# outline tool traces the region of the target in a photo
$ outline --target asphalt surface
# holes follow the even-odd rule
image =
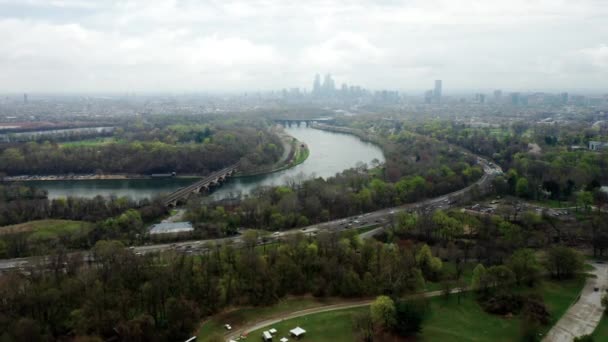
[[[477,157],[479,163],[483,168],[484,174],[478,181],[467,187],[457,191],[434,198],[397,207],[389,208],[354,216],[313,225],[302,228],[273,233],[265,238],[260,244],[272,242],[290,235],[302,233],[307,235],[314,236],[321,230],[332,231],[336,232],[353,229],[363,229],[368,227],[387,226],[393,223],[398,213],[404,211],[410,211],[429,212],[440,209],[448,209],[457,205],[460,199],[475,187],[482,191],[486,191],[490,189],[492,179],[503,172],[500,167],[482,158]],[[192,254],[202,253],[212,246],[218,244],[231,243],[237,247],[243,244],[242,235],[232,237],[161,244],[128,247],[136,254],[142,254],[172,250]],[[45,257],[35,257],[0,260],[0,271],[26,267],[31,263],[39,264],[43,262]],[[368,238],[382,231],[377,228],[370,232],[363,233],[363,238]],[[75,254],[80,253],[85,261],[91,260],[91,254],[87,251],[71,253]]]
[[[595,268],[593,273],[596,277],[588,277],[585,285],[577,302],[571,306],[556,324],[551,329],[543,340],[545,342],[572,342],[574,338],[593,333],[605,311],[601,304],[601,297],[607,293],[608,285],[608,264],[592,263]]]

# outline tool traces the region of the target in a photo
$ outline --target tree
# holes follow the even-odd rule
[[[392,299],[387,296],[380,296],[370,305],[370,312],[372,321],[375,327],[388,330],[392,329],[395,324],[396,320],[396,310],[395,305]]]
[[[471,288],[475,291],[480,292],[484,292],[488,289],[487,274],[487,270],[482,264],[478,264],[473,271],[471,282]]]
[[[395,327],[394,329],[396,333],[402,336],[411,336],[421,332],[422,324],[428,310],[428,305],[424,299],[411,299],[409,300],[398,300],[395,306],[396,313],[395,314]]]
[[[172,337],[182,339],[188,337],[195,327],[199,318],[199,310],[198,306],[195,302],[181,298],[178,299],[174,298],[168,298],[166,306],[166,311],[168,328]]]
[[[514,272],[517,284],[521,284],[522,282],[526,282],[528,286],[532,286],[541,274],[541,265],[537,260],[534,251],[530,249],[521,249],[516,251],[509,259],[507,263],[508,267]]]
[[[547,255],[546,266],[551,275],[557,279],[570,278],[582,270],[584,264],[583,259],[579,252],[564,246],[555,246],[549,250]]]
[[[358,341],[367,342],[372,342],[374,338],[374,329],[373,322],[371,317],[370,310],[353,315],[353,330],[356,336]]]
[[[516,184],[515,191],[517,196],[527,198],[529,195],[529,187],[527,178],[519,177]]]
[[[581,207],[587,211],[588,211],[591,206],[593,203],[593,196],[592,192],[588,191],[578,191],[576,194],[576,198],[577,208]]]

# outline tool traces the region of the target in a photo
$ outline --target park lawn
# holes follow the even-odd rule
[[[484,312],[475,299],[472,293],[465,293],[461,299],[461,303],[459,305],[456,295],[452,295],[447,301],[442,297],[437,297],[430,299],[430,313],[423,325],[422,331],[419,335],[421,341],[511,341],[516,340],[519,330],[519,318],[514,318],[508,319],[498,316],[488,314]]]
[[[93,224],[91,223],[82,221],[64,220],[47,219],[45,220],[41,220],[31,221],[19,224],[0,227],[0,235],[6,235],[18,233],[31,233],[35,236],[58,235],[70,234],[82,231],[87,231],[93,228]]]
[[[298,326],[307,331],[306,334],[300,339],[304,341],[327,342],[350,342],[356,340],[353,332],[352,319],[354,314],[369,310],[368,306],[358,308],[339,310],[318,313],[286,320],[276,324],[251,332],[248,339],[257,340],[261,338],[262,332],[271,328],[277,329],[277,340],[283,337],[286,337],[292,340],[289,336],[289,330]]]
[[[586,280],[584,276],[580,276],[573,279],[557,281],[544,280],[539,286],[539,291],[542,293],[544,301],[551,316],[550,323],[540,331],[544,334],[560,319],[567,310],[575,301],[578,297],[584,285]]]
[[[296,147],[296,155],[291,165],[292,166],[298,165],[304,162],[309,156],[310,151],[309,150],[307,146],[303,147]]]
[[[226,331],[223,324],[230,324],[235,330],[244,324],[268,319],[285,313],[289,313],[315,307],[333,304],[337,302],[335,299],[330,299],[322,300],[311,297],[304,298],[288,298],[280,301],[274,305],[266,307],[254,307],[242,308],[223,313],[218,314],[203,322],[198,331],[198,341],[207,341],[209,337],[219,334],[223,335]]]
[[[513,341],[518,339],[520,332],[521,321],[519,317],[506,318],[485,313],[476,301],[472,293],[468,293],[463,296],[459,305],[455,294],[446,302],[445,298],[437,297],[431,299],[431,312],[423,326],[423,330],[420,336],[423,341],[450,341],[454,340],[473,341]],[[579,295],[585,281],[584,276],[574,279],[557,282],[548,280],[544,281],[534,290],[522,289],[520,293],[526,293],[534,291],[542,293],[544,300],[551,315],[551,322],[541,330],[542,335],[546,333],[560,318]]]
[[[599,342],[608,340],[608,314],[604,314],[598,325],[594,331],[592,335],[595,341]]]
[[[473,294],[469,292],[462,295],[460,304],[458,304],[457,295],[453,295],[446,301],[444,297],[434,297],[429,300],[431,310],[423,325],[423,329],[419,336],[418,341],[518,341],[520,334],[521,319],[517,316],[509,318],[488,314],[481,308],[475,299]],[[271,326],[279,331],[278,337],[286,336],[289,330],[298,326],[308,331],[303,339],[314,341],[328,341],[337,342],[354,340],[352,328],[352,317],[355,313],[368,310],[368,306],[359,308],[340,310],[309,315],[287,320]],[[565,312],[578,296],[585,280],[582,276],[575,279],[558,282],[549,280],[544,281],[538,285],[534,291],[542,293],[544,299],[552,318],[551,323],[541,331],[544,335]],[[261,332],[272,327],[268,326],[250,333],[251,338],[256,339],[261,336]],[[534,290],[524,288],[518,291],[525,294]],[[220,332],[223,321],[215,323]],[[283,312],[292,312],[297,310],[286,310]]]
[[[85,139],[83,140],[63,142],[59,144],[62,147],[92,147],[96,146],[107,145],[118,141],[112,137],[98,137],[100,138]]]

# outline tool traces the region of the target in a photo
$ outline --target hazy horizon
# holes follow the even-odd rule
[[[107,94],[131,93],[156,94],[238,93],[276,90],[296,87],[310,90],[315,73],[332,73],[338,87],[343,83],[358,85],[371,89],[395,89],[414,95],[433,87],[434,79],[442,79],[445,95],[477,91],[575,91],[602,94],[608,86],[608,28],[604,23],[608,8],[602,1],[467,1],[460,0],[442,1],[357,1],[341,4],[330,1],[295,2],[287,1],[172,1],[0,0],[0,93]]]

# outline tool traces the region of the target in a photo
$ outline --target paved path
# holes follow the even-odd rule
[[[368,306],[375,300],[373,299],[366,299],[368,300],[355,301],[351,301],[343,303],[311,308],[281,315],[280,316],[253,323],[235,330],[226,335],[226,342],[242,335],[245,333],[248,334],[253,331],[290,319],[313,314],[331,311],[350,309],[359,307]],[[431,291],[429,292],[425,292],[413,295],[414,296],[420,295],[426,297],[434,297],[442,295],[443,291]],[[453,290],[452,293],[458,293],[460,290]]]
[[[601,297],[605,294],[608,287],[608,265],[604,264],[592,263],[595,268],[593,273],[597,278],[589,277],[581,293],[580,298],[574,305],[572,305],[552,329],[551,329],[543,340],[545,342],[572,342],[574,338],[593,333],[601,318],[604,310],[601,305]],[[595,291],[596,286],[599,290]]]

